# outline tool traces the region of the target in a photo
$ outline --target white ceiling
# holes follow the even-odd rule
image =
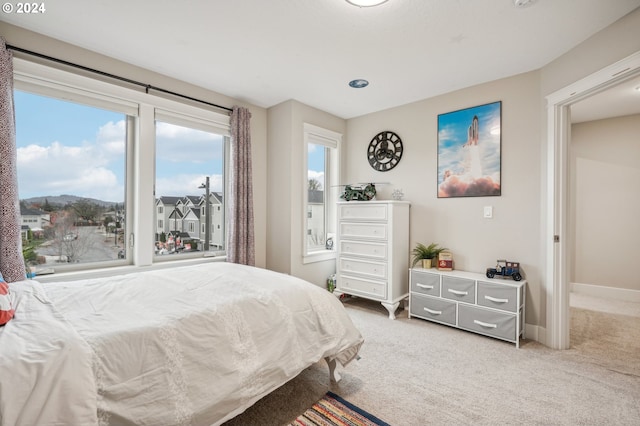
[[[628,115],[635,114],[640,114],[640,75],[617,84],[614,86],[576,103],[571,106],[571,119],[572,123],[576,123]]]
[[[513,0],[390,0],[378,7],[357,8],[343,0],[91,0],[55,0],[44,2],[47,12],[37,15],[2,13],[1,20],[263,107],[269,107],[291,98],[346,119],[427,98],[473,85],[540,68],[639,6],[640,0],[539,0],[529,7],[515,8]],[[370,85],[363,89],[351,89],[347,82],[357,78],[369,79]]]

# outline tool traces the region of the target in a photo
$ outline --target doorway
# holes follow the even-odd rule
[[[545,276],[547,295],[547,330],[546,341],[547,345],[555,349],[568,349],[570,345],[569,336],[569,274],[570,268],[569,249],[571,238],[571,232],[567,224],[569,210],[568,189],[568,149],[571,128],[570,106],[630,78],[640,75],[640,51],[566,87],[547,96],[548,143],[547,148],[547,205],[546,228],[544,245],[546,252],[546,272]]]

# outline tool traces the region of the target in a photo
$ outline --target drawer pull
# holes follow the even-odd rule
[[[433,315],[441,315],[442,313],[442,311],[438,311],[432,310],[428,308],[424,307],[423,309],[427,312]]]
[[[497,328],[497,326],[498,325],[494,324],[487,323],[477,320],[472,321],[476,324],[486,328]]]
[[[466,291],[460,291],[452,289],[448,289],[448,292],[452,293],[456,295],[464,296],[468,295],[468,292]]]
[[[416,283],[416,286],[421,288],[428,289],[433,289],[434,287],[433,285],[429,285],[418,283]]]
[[[483,296],[488,300],[493,302],[500,303],[508,303],[509,301],[509,299],[505,299],[495,298],[487,295]]]

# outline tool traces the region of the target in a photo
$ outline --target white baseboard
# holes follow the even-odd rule
[[[541,335],[539,326],[531,324],[526,324],[525,322],[525,328],[524,328],[526,340],[533,340],[543,344],[547,344],[540,338],[544,337],[544,329],[542,334],[543,335]]]
[[[571,283],[570,287],[571,292],[609,299],[629,302],[640,303],[640,290],[635,290],[618,288],[578,283]]]

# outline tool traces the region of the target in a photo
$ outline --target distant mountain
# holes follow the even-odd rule
[[[68,204],[72,204],[80,200],[84,200],[99,205],[99,206],[109,208],[114,206],[116,202],[105,201],[91,198],[63,194],[59,196],[46,196],[34,197],[22,200],[20,200],[28,204],[38,204],[43,205],[46,199],[49,204],[63,206]],[[121,204],[123,203],[116,203]]]

